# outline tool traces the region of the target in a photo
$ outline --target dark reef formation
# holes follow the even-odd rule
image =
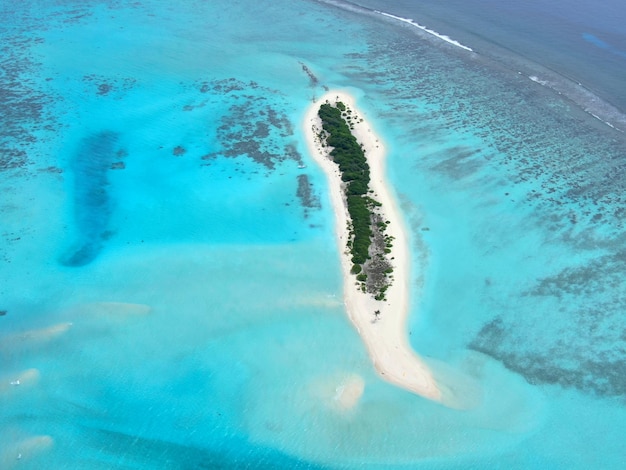
[[[115,162],[118,136],[115,132],[104,131],[86,137],[80,144],[79,148],[72,160],[72,168],[74,176],[74,216],[78,238],[73,246],[61,259],[61,263],[67,266],[76,267],[83,266],[93,261],[100,252],[103,242],[109,236],[108,224],[112,209],[112,203],[108,190],[108,172],[119,162]]]
[[[302,165],[302,158],[293,142],[285,143],[286,139],[294,135],[292,123],[286,115],[272,106],[266,94],[274,99],[279,92],[262,87],[255,82],[243,82],[234,78],[219,80],[198,82],[197,87],[201,94],[210,93],[227,98],[232,103],[227,109],[227,113],[220,118],[220,124],[216,130],[216,137],[222,147],[218,150],[209,152],[201,157],[208,165],[211,160],[220,157],[232,158],[247,157],[269,170],[275,169],[276,165],[288,160],[293,160]],[[184,108],[188,110],[203,106],[203,101],[198,104],[189,104]]]
[[[301,204],[304,209],[304,217],[308,218],[310,209],[318,209],[322,207],[319,199],[313,190],[313,186],[309,179],[308,175],[302,174],[297,176],[298,185],[296,195],[300,201]]]

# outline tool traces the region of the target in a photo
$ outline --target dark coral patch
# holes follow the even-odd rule
[[[187,151],[184,147],[180,146],[176,146],[173,150],[172,152],[174,156],[183,156]]]
[[[246,157],[271,170],[278,164],[287,160],[303,161],[301,156],[293,143],[284,144],[284,138],[293,135],[293,126],[287,114],[273,106],[269,100],[276,101],[282,94],[278,91],[263,87],[255,82],[245,82],[232,78],[220,80],[196,82],[193,86],[202,93],[210,93],[228,101],[230,105],[226,113],[220,117],[218,125],[215,130],[220,149],[203,155],[201,159],[207,161],[219,157],[233,158]],[[204,105],[204,101],[198,104],[188,104],[183,109],[187,112]]]
[[[106,95],[112,90],[112,86],[110,84],[106,83],[101,83],[103,84],[99,84],[97,88],[97,94],[100,95]]]
[[[78,237],[74,244],[61,259],[61,263],[67,266],[76,267],[87,265],[97,257],[102,248],[104,236],[107,231],[112,208],[112,202],[108,188],[109,184],[108,171],[112,168],[118,134],[108,131],[102,131],[85,137],[81,142],[77,151],[72,160],[72,169],[74,176],[74,193],[75,221]]]

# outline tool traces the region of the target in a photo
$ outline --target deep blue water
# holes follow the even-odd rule
[[[626,31],[623,26],[626,21],[626,7],[618,0],[599,2],[576,0],[506,2],[495,0],[475,0],[471,1],[449,0],[444,2],[429,0],[423,1],[399,0],[391,2],[365,0],[354,3],[367,7],[392,13],[398,16],[417,19],[436,30],[454,37],[483,53],[497,57],[509,66],[522,68],[520,61],[527,60],[560,74],[583,86],[623,112],[626,110],[626,92],[623,84],[626,80]]]
[[[0,81],[0,467],[5,468],[621,468],[626,458],[626,370],[624,193],[626,146],[624,135],[601,121],[620,127],[624,108],[624,8],[616,2],[468,2],[342,1],[210,2],[134,2],[0,2],[2,50]],[[473,410],[449,410],[392,386],[379,379],[343,309],[340,266],[326,181],[304,146],[301,122],[306,107],[328,87],[349,88],[388,149],[388,175],[408,226],[412,257],[410,341],[446,382],[464,375],[477,384],[482,398]],[[355,410],[339,412],[332,399],[343,380],[356,374],[364,380],[365,392]],[[371,10],[408,18],[472,48],[473,53]]]

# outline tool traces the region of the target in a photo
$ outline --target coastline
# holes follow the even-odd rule
[[[409,254],[405,230],[394,199],[389,192],[384,175],[385,148],[355,105],[355,98],[346,91],[330,90],[312,103],[305,114],[303,126],[310,154],[324,171],[328,179],[335,217],[336,229],[344,282],[344,301],[348,316],[364,342],[375,369],[384,380],[428,399],[441,401],[442,394],[429,368],[409,345],[406,326],[408,313],[409,271]],[[382,204],[381,215],[390,222],[385,233],[395,238],[389,256],[392,260],[394,279],[386,294],[386,300],[376,301],[372,295],[361,291],[354,275],[350,273],[352,265],[351,258],[346,248],[348,237],[348,213],[342,189],[342,183],[339,168],[329,157],[329,149],[322,145],[317,135],[322,127],[318,112],[320,105],[327,101],[332,104],[341,101],[353,112],[354,119],[352,133],[363,147],[370,170],[370,188],[374,191],[373,198]],[[378,316],[373,315],[375,311],[381,312]]]

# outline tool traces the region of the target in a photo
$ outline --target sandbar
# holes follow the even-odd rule
[[[124,302],[95,302],[90,304],[85,305],[84,308],[90,312],[100,315],[109,316],[119,315],[120,316],[144,316],[150,313],[152,309],[148,305]]]
[[[353,372],[343,371],[315,378],[307,387],[308,392],[312,394],[316,401],[322,403],[326,408],[340,414],[349,413],[358,407],[365,388],[365,382],[362,376]]]
[[[63,322],[54,325],[39,329],[34,329],[28,330],[18,333],[14,333],[6,336],[0,339],[0,350],[12,351],[16,348],[21,347],[32,347],[46,343],[59,337],[67,332],[73,325],[71,322]]]
[[[441,401],[442,394],[428,366],[413,350],[408,342],[407,327],[409,280],[409,253],[404,225],[395,201],[388,188],[384,173],[385,148],[365,118],[364,114],[356,108],[354,96],[343,90],[331,90],[313,102],[306,112],[303,125],[309,151],[311,155],[324,171],[329,181],[331,200],[336,218],[336,229],[344,281],[344,301],[348,316],[361,337],[376,370],[384,380],[431,400]],[[341,102],[352,110],[352,133],[363,148],[370,168],[370,187],[375,193],[371,196],[382,204],[381,213],[389,223],[386,233],[394,237],[393,247],[389,257],[393,265],[394,280],[386,293],[386,300],[376,301],[371,294],[362,292],[354,276],[350,272],[352,265],[351,256],[347,249],[349,215],[347,209],[339,169],[329,155],[330,149],[321,142],[319,136],[323,126],[318,115],[320,105],[326,102],[332,105]]]
[[[32,464],[27,462],[41,452],[50,449],[54,444],[54,439],[48,435],[39,435],[26,438],[14,443],[7,444],[3,436],[4,446],[0,451],[0,468],[7,469],[15,468],[26,465],[30,469]]]
[[[16,392],[25,388],[38,382],[40,378],[40,374],[37,369],[31,368],[12,375],[8,375],[0,377],[0,396],[14,391]]]

